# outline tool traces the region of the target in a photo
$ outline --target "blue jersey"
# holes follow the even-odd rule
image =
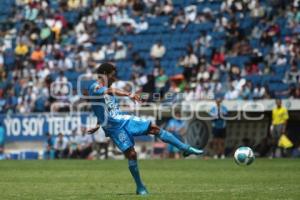
[[[185,122],[181,120],[175,119],[170,119],[168,122],[167,127],[165,128],[170,129],[171,129],[173,133],[180,135],[180,130],[184,128],[185,126]]]
[[[92,108],[97,118],[98,122],[102,127],[107,137],[108,135],[123,153],[128,149],[134,146],[134,141],[133,137],[136,136],[146,135],[150,129],[151,123],[149,120],[143,120],[143,119],[122,113],[119,108],[119,105],[115,96],[109,94],[105,94],[105,92],[108,88],[102,85],[95,81],[89,88],[88,92],[90,97],[95,97],[91,103],[92,104]]]
[[[3,126],[0,125],[0,147],[2,147],[4,145],[5,141],[5,131],[3,127]]]
[[[89,88],[89,96],[93,96],[98,98],[93,99],[92,102],[92,109],[94,112],[97,118],[98,124],[99,124],[104,128],[111,128],[113,127],[118,128],[123,125],[124,120],[128,119],[131,117],[127,115],[123,115],[120,110],[117,100],[114,96],[109,94],[105,94],[105,92],[108,88],[105,86],[100,85],[96,80]]]
[[[226,120],[225,122],[224,118],[228,113],[228,111],[226,107],[222,105],[218,108],[217,106],[212,107],[209,113],[214,119],[212,121],[212,127],[214,128],[221,129],[226,127]]]

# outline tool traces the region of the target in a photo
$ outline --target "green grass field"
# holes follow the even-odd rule
[[[152,160],[140,161],[140,168],[143,179],[151,195],[144,197],[134,195],[135,188],[127,167],[127,161],[83,161],[78,160],[48,161],[0,161],[0,200],[19,199],[37,200],[56,199],[72,200],[109,199],[155,199],[159,200],[170,199],[190,200],[194,199],[213,200],[273,199],[300,200],[300,160],[280,159],[269,160],[263,159],[257,159],[253,165],[246,167],[237,166],[231,159],[223,160]]]

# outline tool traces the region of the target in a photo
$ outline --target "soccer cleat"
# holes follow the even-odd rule
[[[137,195],[148,195],[149,193],[146,188],[147,187],[141,187],[143,188],[138,188],[136,192]]]
[[[203,154],[204,151],[190,146],[187,150],[183,152],[183,156],[186,157],[193,154],[195,155],[199,155]]]

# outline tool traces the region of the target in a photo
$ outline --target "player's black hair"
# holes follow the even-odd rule
[[[103,63],[96,69],[96,73],[99,74],[103,74],[107,75],[105,74],[110,74],[112,72],[116,70],[115,66],[109,63]]]

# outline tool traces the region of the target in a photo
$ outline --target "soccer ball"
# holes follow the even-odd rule
[[[254,153],[253,152],[251,148],[249,147],[240,147],[235,151],[234,156],[234,158],[235,162],[239,165],[250,165],[255,159]]]

